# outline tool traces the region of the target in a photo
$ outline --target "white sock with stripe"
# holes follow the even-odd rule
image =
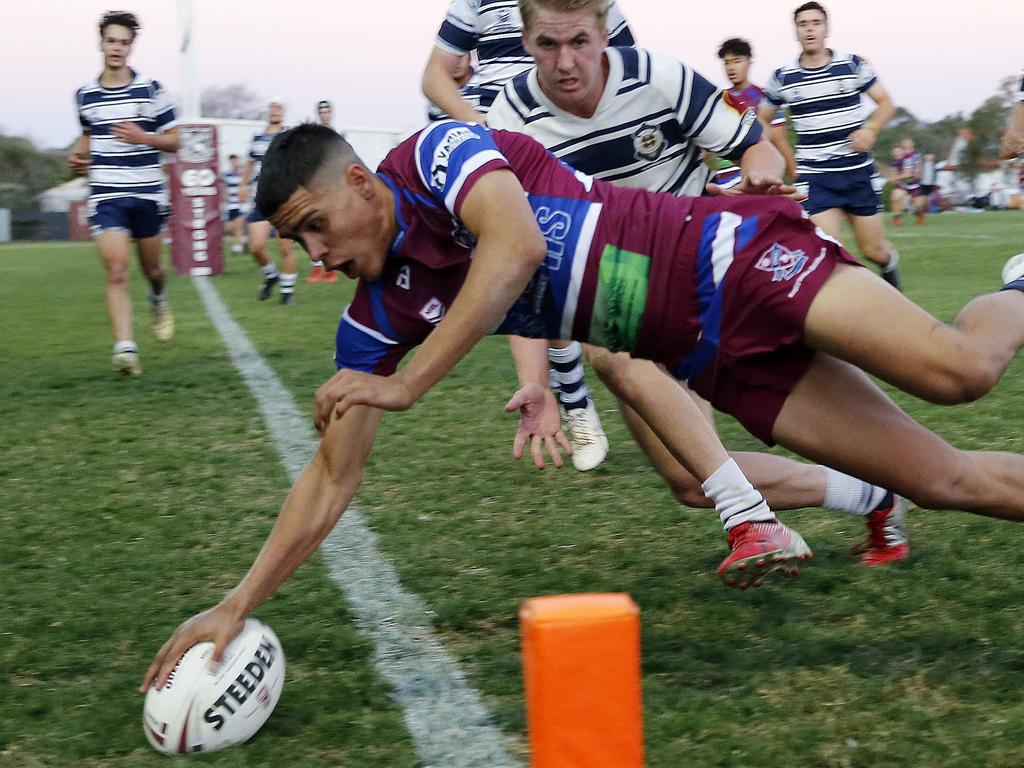
[[[749,482],[733,458],[730,458],[701,484],[706,497],[713,501],[726,532],[745,522],[758,521],[775,521],[775,517],[762,496]]]

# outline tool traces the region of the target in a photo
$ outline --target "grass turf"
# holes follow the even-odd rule
[[[630,442],[607,393],[597,392],[613,451],[595,473],[539,472],[509,459],[514,420],[500,412],[515,380],[504,340],[487,340],[411,413],[386,416],[357,503],[367,514],[407,588],[421,595],[436,613],[436,626],[509,734],[524,736],[516,611],[527,596],[578,591],[628,591],[641,606],[648,766],[1015,766],[1024,762],[1024,707],[1019,701],[1023,529],[954,512],[914,512],[910,519],[911,559],[893,567],[865,571],[847,552],[861,534],[861,521],[812,509],[784,514],[816,551],[798,580],[743,593],[726,589],[713,574],[726,546],[714,513],[679,508]],[[171,281],[179,334],[169,346],[150,342],[140,279],[133,278],[145,375],[136,381],[112,377],[100,273],[90,245],[51,244],[0,248],[0,302],[5,308],[0,399],[3,434],[0,474],[5,503],[0,511],[0,674],[10,695],[0,698],[0,765],[156,765],[160,759],[145,744],[135,686],[152,653],[180,620],[213,602],[241,576],[267,531],[288,486],[251,399],[228,360],[187,280]],[[315,557],[257,615],[275,627],[288,654],[289,673],[280,707],[254,742],[201,760],[212,765],[417,765],[400,716],[368,662],[369,644],[352,629],[346,607]],[[890,232],[903,255],[907,294],[947,321],[970,297],[996,287],[1002,261],[1021,248],[1019,215],[1009,212],[934,216],[925,227],[905,225]],[[260,275],[246,258],[230,257],[229,273],[214,282],[234,314],[304,408],[330,371],[334,328],[352,285],[299,285],[295,307],[255,302]],[[894,395],[914,416],[960,447],[1024,451],[1018,420],[1024,394],[1019,360],[992,394],[973,405],[943,409]],[[759,444],[728,419],[718,419],[728,447],[758,450]]]

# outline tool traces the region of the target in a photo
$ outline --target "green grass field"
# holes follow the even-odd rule
[[[743,593],[722,586],[713,571],[727,549],[716,514],[678,507],[631,442],[607,393],[597,391],[612,449],[608,461],[593,473],[537,471],[509,457],[515,421],[500,410],[515,386],[505,341],[489,338],[413,411],[386,417],[357,500],[407,587],[434,611],[436,628],[521,754],[526,745],[516,617],[519,605],[530,596],[581,591],[628,591],[641,606],[647,764],[652,768],[723,766],[1019,766],[1024,764],[1024,586],[1024,528],[958,513],[917,511],[910,516],[911,559],[886,569],[863,570],[847,550],[863,534],[860,520],[812,509],[784,514],[816,551],[798,579]],[[170,287],[179,333],[169,346],[151,341],[141,278],[133,276],[144,376],[120,380],[109,371],[110,342],[98,262],[89,243],[0,246],[0,356],[0,489],[0,766],[137,766],[178,764],[151,751],[143,735],[137,685],[154,651],[181,620],[218,600],[246,571],[288,490],[287,478],[251,397],[229,360],[189,280],[174,278]],[[419,766],[400,711],[370,662],[371,644],[353,628],[348,607],[316,556],[255,615],[275,627],[290,664],[283,696],[268,725],[251,743],[218,754],[181,759],[216,766]],[[1002,261],[1024,248],[1024,220],[1012,212],[934,216],[925,227],[894,228],[909,296],[946,321],[972,296],[996,287]],[[248,257],[230,257],[228,274],[213,281],[234,315],[304,409],[332,370],[333,332],[352,285],[300,285],[294,307],[255,301],[260,276]],[[977,404],[944,409],[896,396],[912,414],[960,447],[1023,451],[1024,365],[1018,360],[995,391]],[[723,416],[719,422],[726,446],[757,450],[757,442]]]

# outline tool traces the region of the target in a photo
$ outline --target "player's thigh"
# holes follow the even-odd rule
[[[131,253],[131,240],[129,232],[125,229],[111,228],[98,233],[93,239],[101,262],[108,277],[120,279],[124,279],[128,272]]]
[[[958,380],[958,369],[970,363],[974,352],[964,334],[952,327],[942,323],[866,269],[840,263],[822,286],[811,303],[804,322],[804,342],[815,349],[851,363],[912,394],[937,402],[953,402],[956,398],[946,397],[946,388]]]
[[[834,208],[815,213],[810,216],[811,221],[831,237],[837,240],[841,240],[842,234],[842,223],[845,217],[843,211],[838,208]]]
[[[265,246],[270,235],[271,229],[271,225],[269,221],[265,221],[247,222],[247,232],[251,250],[256,251],[262,250]]]
[[[778,443],[805,457],[907,496],[920,506],[931,507],[954,503],[965,492],[971,472],[966,456],[909,417],[863,372],[840,360],[819,353],[806,374],[789,395],[774,425],[773,436]]]

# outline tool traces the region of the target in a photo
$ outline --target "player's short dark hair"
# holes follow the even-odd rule
[[[752,57],[752,50],[750,44],[746,40],[739,38],[731,38],[722,43],[717,54],[720,59],[724,59],[728,55],[739,56]]]
[[[818,2],[813,0],[807,2],[798,7],[794,12],[794,22],[799,14],[806,11],[816,10],[821,12],[827,21],[828,15],[826,9]]]
[[[256,197],[256,205],[262,215],[268,218],[272,217],[300,186],[308,186],[318,173],[334,163],[344,169],[353,163],[363,164],[347,141],[334,130],[326,126],[309,123],[304,123],[280,133],[271,142],[262,163]]]
[[[230,153],[228,159],[238,159],[239,157],[239,155],[235,153]]]
[[[99,25],[99,32],[102,39],[107,27],[113,25],[123,26],[129,29],[132,34],[133,42],[141,26],[135,14],[127,11],[107,11],[101,18]]]

